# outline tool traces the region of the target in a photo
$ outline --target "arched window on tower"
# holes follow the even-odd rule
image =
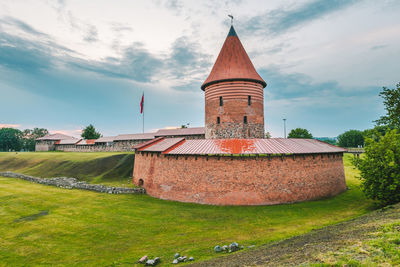
[[[223,98],[221,95],[219,98],[219,105],[222,106],[223,106]]]
[[[247,122],[247,116],[244,116],[243,120],[244,124],[247,124],[248,120]]]
[[[248,99],[248,106],[252,105],[251,104],[251,96],[249,94]]]
[[[220,117],[217,117],[217,123],[219,126],[220,122]]]

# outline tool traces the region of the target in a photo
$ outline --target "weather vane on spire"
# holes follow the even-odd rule
[[[228,17],[232,18],[231,19],[231,27],[233,24],[233,19],[234,19],[233,15],[229,15],[228,13]]]

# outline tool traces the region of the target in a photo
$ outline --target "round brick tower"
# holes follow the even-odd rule
[[[250,59],[240,41],[232,25],[216,61],[208,77],[201,87],[205,92],[205,135],[206,139],[250,138],[264,138],[264,107],[263,90],[266,86],[266,83],[256,71]]]

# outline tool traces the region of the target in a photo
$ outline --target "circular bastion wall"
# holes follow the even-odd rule
[[[144,187],[148,195],[162,199],[216,205],[267,205],[289,203],[318,199],[336,195],[346,190],[345,178],[341,153],[308,154],[283,156],[215,156],[193,155],[169,155],[153,152],[144,152],[138,151],[135,155],[135,162],[133,180],[134,184]]]

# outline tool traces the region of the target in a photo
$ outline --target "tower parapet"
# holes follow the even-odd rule
[[[247,138],[264,138],[264,106],[263,89],[267,84],[256,71],[250,59],[240,41],[232,25],[217,59],[210,74],[201,87],[205,92],[205,135],[206,139]]]

